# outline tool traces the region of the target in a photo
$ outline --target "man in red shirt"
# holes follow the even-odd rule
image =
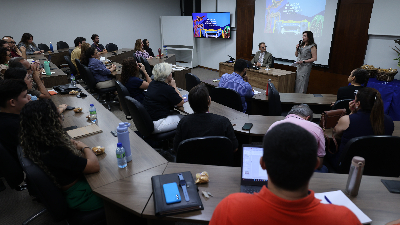
[[[2,40],[7,41],[9,48],[10,48],[11,58],[18,57],[23,57],[24,59],[28,58],[26,56],[26,48],[22,46],[19,50],[16,44],[15,46],[16,42],[12,39],[14,38],[10,36],[4,36]]]
[[[292,123],[282,123],[271,129],[264,137],[263,145],[264,151],[263,155],[260,159],[260,163],[262,168],[267,171],[268,177],[268,188],[264,186],[259,193],[253,194],[238,193],[230,195],[221,201],[216,208],[210,222],[210,225],[216,224],[220,225],[231,224],[267,224],[271,225],[292,224],[305,224],[309,225],[316,224],[332,225],[337,224],[345,225],[350,224],[361,224],[357,217],[346,207],[329,204],[322,204],[319,199],[314,197],[314,192],[308,189],[309,181],[314,171],[319,164],[317,157],[317,150],[318,146],[313,135],[301,127]]]

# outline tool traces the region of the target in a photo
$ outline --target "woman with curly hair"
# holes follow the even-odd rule
[[[63,192],[66,198],[66,201],[69,207],[81,211],[91,211],[103,207],[102,199],[94,195],[83,174],[97,173],[100,169],[98,160],[92,150],[85,144],[79,141],[71,140],[63,130],[61,122],[62,118],[53,102],[48,99],[42,99],[37,101],[31,101],[24,106],[20,114],[20,138],[25,156],[29,158],[43,170]]]
[[[135,50],[134,48],[136,58],[141,57],[148,59],[153,57],[151,56],[150,56],[148,52],[144,49],[144,45],[142,41],[140,40],[142,39],[137,39],[135,43]]]
[[[92,46],[88,43],[82,43],[81,48],[81,52],[80,59],[79,59],[81,62],[82,63],[84,56],[85,58],[85,52]]]
[[[123,85],[127,88],[129,92],[131,97],[142,103],[145,96],[144,91],[145,90],[147,89],[149,85],[152,80],[151,79],[147,73],[144,65],[140,63],[136,63],[135,59],[133,57],[129,57],[129,58],[123,60],[122,65],[121,81]],[[145,81],[141,79],[138,77],[140,74],[139,70],[141,70],[145,76],[146,80]]]
[[[21,40],[18,45],[18,49],[19,48],[22,46],[26,48],[26,54],[29,55],[43,53],[44,51],[45,50],[40,50],[37,46],[33,41],[33,36],[29,33],[24,33],[21,38]]]

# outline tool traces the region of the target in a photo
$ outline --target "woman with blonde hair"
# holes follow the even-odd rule
[[[91,211],[103,207],[103,203],[101,199],[94,195],[89,185],[83,175],[98,172],[100,169],[98,159],[91,149],[84,143],[70,139],[63,129],[61,122],[63,118],[52,101],[48,98],[35,101],[31,101],[24,106],[20,114],[20,138],[25,156],[29,158],[43,170],[64,193],[69,208],[75,209],[81,211]]]
[[[154,133],[160,133],[176,129],[177,125],[182,117],[182,115],[178,114],[171,114],[171,109],[173,113],[174,106],[183,106],[184,102],[182,96],[176,86],[175,80],[172,77],[172,68],[171,64],[164,63],[160,63],[155,65],[152,72],[154,76],[154,80],[150,83],[146,94],[144,99],[143,104],[153,121],[154,127]]]
[[[148,52],[144,49],[144,45],[142,41],[140,40],[142,39],[137,39],[135,43],[135,50],[134,48],[136,58],[141,57],[145,58],[146,59],[152,58],[152,56],[150,56]]]

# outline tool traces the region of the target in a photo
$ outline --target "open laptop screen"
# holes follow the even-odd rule
[[[267,182],[268,178],[267,171],[262,169],[260,163],[260,157],[262,157],[263,153],[263,148],[260,146],[243,145],[242,166],[242,175],[241,184],[244,185],[252,185],[261,186],[268,183]]]

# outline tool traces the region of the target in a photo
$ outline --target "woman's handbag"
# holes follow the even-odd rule
[[[346,115],[346,109],[338,109],[336,110],[324,111],[321,116],[320,125],[320,126],[323,130],[325,132],[326,129],[331,129],[335,127],[338,122],[338,121],[342,116]],[[332,131],[332,138],[335,144],[336,150],[337,151],[333,152],[330,149],[330,138],[324,133],[324,135],[326,139],[327,145],[327,149],[330,153],[334,154],[337,153],[338,149],[338,145],[333,133],[333,129]]]

